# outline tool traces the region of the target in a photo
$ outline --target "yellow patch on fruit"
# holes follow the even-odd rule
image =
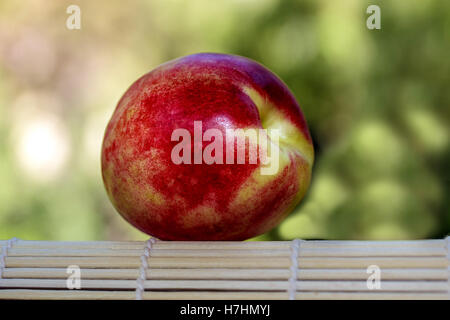
[[[256,168],[253,172],[249,178],[241,187],[238,193],[230,205],[231,207],[236,206],[242,206],[243,203],[246,203],[251,200],[258,196],[260,190],[271,183],[279,177],[277,173],[269,175],[261,174],[260,168]],[[284,168],[288,166],[290,162],[290,158],[286,153],[281,150],[279,153],[279,163],[278,172],[284,171]],[[271,148],[278,148],[278,147],[271,143]],[[252,205],[249,203],[250,207]]]
[[[298,178],[300,182],[299,189],[296,195],[296,199],[293,203],[298,203],[303,198],[307,191],[309,187],[311,180],[311,173],[312,169],[311,165],[301,158],[297,158],[297,161],[301,162],[297,164],[297,172]]]
[[[145,159],[138,159],[131,162],[129,169],[130,176],[132,179],[128,186],[131,188],[136,188],[135,194],[142,194],[142,200],[145,202],[149,201],[153,204],[159,206],[164,205],[166,202],[164,195],[160,193],[153,188],[148,184],[143,184],[142,187],[139,183],[142,177],[149,179],[153,178],[156,171],[154,167],[160,165],[160,160],[157,162],[155,161],[159,159],[157,156],[157,151],[153,149],[149,151],[150,157]]]
[[[257,92],[255,89],[248,87],[244,87],[243,90],[255,104],[260,114],[261,124],[264,129],[268,129],[269,137],[271,129],[279,129],[279,139],[280,149],[284,146],[290,146],[290,149],[294,149],[298,151],[303,158],[307,161],[310,166],[312,166],[314,159],[314,152],[312,144],[306,139],[302,132],[291,123],[282,112],[278,110],[276,106],[270,101]]]
[[[103,177],[105,186],[107,193],[110,197],[111,201],[115,201],[114,200],[112,196],[112,191],[111,191],[113,180],[113,166],[111,162],[107,163],[106,163],[103,170]]]
[[[120,204],[119,211],[124,213],[129,212],[133,212],[146,213],[151,208],[163,206],[166,204],[166,200],[164,196],[149,185],[146,184],[142,185],[137,184],[135,178],[127,177],[116,184],[116,191],[113,198]],[[153,220],[159,220],[162,218],[156,215],[152,215]]]
[[[155,190],[155,189],[147,185],[146,184],[143,191],[144,199],[158,206],[162,206],[165,205],[166,201],[163,195]]]
[[[126,120],[129,121],[132,119],[138,110],[138,108],[134,106],[129,108],[128,109],[126,112]]]
[[[194,228],[199,226],[208,225],[212,226],[220,222],[221,218],[214,210],[213,206],[204,205],[200,205],[193,209],[186,212],[186,214],[180,216],[181,221],[184,227],[189,228]]]

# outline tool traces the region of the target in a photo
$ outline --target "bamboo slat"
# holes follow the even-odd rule
[[[387,241],[300,241],[297,256],[291,241],[255,242],[215,242],[157,241],[151,245],[146,242],[126,242],[110,241],[88,242],[16,241],[0,240],[0,299],[134,299],[138,297],[144,299],[299,299],[450,299],[449,237],[443,240]],[[67,282],[75,276],[66,269],[75,266],[80,268],[80,289],[70,289]],[[372,287],[368,281],[374,270],[380,275],[379,287]],[[298,268],[292,267],[294,261],[298,261]]]
[[[0,299],[19,299],[40,300],[44,299],[53,300],[128,300],[136,299],[134,292],[128,291],[100,291],[78,290],[65,291],[55,290],[0,290]],[[280,292],[276,293],[258,292],[218,292],[214,291],[196,292],[143,292],[143,299],[148,300],[226,300],[230,299],[235,300],[286,300],[286,294]],[[449,299],[446,293],[391,293],[378,292],[374,293],[356,292],[343,292],[339,294],[335,292],[297,292],[295,298],[299,300],[327,300],[331,299],[348,300],[386,300],[390,299],[395,300],[440,300]]]
[[[290,275],[290,270],[286,269],[242,269],[238,271],[231,269],[212,269],[146,269],[146,279],[165,280],[203,280],[224,279],[237,280],[241,279],[258,280],[287,280]],[[300,280],[366,280],[368,276],[366,269],[299,269],[296,277]],[[448,274],[447,270],[443,269],[407,269],[407,273],[402,269],[382,269],[382,278],[386,280],[447,280]],[[4,275],[5,279],[11,278],[40,279],[66,279],[68,275],[65,268],[6,268]],[[82,269],[82,279],[112,279],[135,280],[139,275],[139,269]]]

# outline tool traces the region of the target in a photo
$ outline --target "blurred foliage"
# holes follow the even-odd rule
[[[307,118],[315,144],[316,158],[311,188],[304,200],[279,227],[258,239],[324,238],[329,239],[404,239],[442,237],[450,230],[449,174],[450,65],[450,1],[444,1],[284,0],[211,0],[109,1],[25,1],[5,0],[0,6],[0,238],[68,240],[145,239],[143,235],[124,222],[111,206],[104,191],[100,173],[99,152],[105,126],[120,96],[135,79],[166,60],[197,52],[221,52],[243,55],[260,62],[279,75],[295,93]],[[82,30],[66,29],[66,8],[72,4],[80,5]],[[381,7],[381,30],[368,30],[366,9],[372,3]]]

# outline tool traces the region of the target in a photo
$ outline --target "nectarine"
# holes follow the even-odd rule
[[[109,197],[120,214],[135,227],[148,234],[164,240],[242,240],[264,233],[277,225],[303,197],[310,183],[314,153],[311,139],[305,119],[294,97],[287,87],[277,76],[261,65],[244,57],[222,54],[202,53],[183,57],[163,64],[134,82],[120,100],[106,129],[101,154],[103,180]]]

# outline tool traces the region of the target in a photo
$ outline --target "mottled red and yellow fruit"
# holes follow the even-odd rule
[[[285,84],[276,76],[260,64],[246,58],[232,55],[203,53],[187,56],[166,63],[140,78],[128,89],[119,102],[106,130],[102,148],[102,175],[107,192],[114,206],[125,219],[143,232],[164,240],[242,240],[267,232],[287,216],[303,197],[309,185],[314,154],[311,138],[304,118],[297,102]],[[279,142],[273,147],[279,150],[279,167],[275,175],[261,175],[261,163],[229,164],[174,164],[171,158],[171,151],[178,142],[170,140],[173,131],[178,128],[185,128],[194,136],[194,121],[201,121],[203,132],[211,128],[219,129],[225,134],[226,129],[278,129],[280,133]],[[203,148],[209,143],[203,141]]]

